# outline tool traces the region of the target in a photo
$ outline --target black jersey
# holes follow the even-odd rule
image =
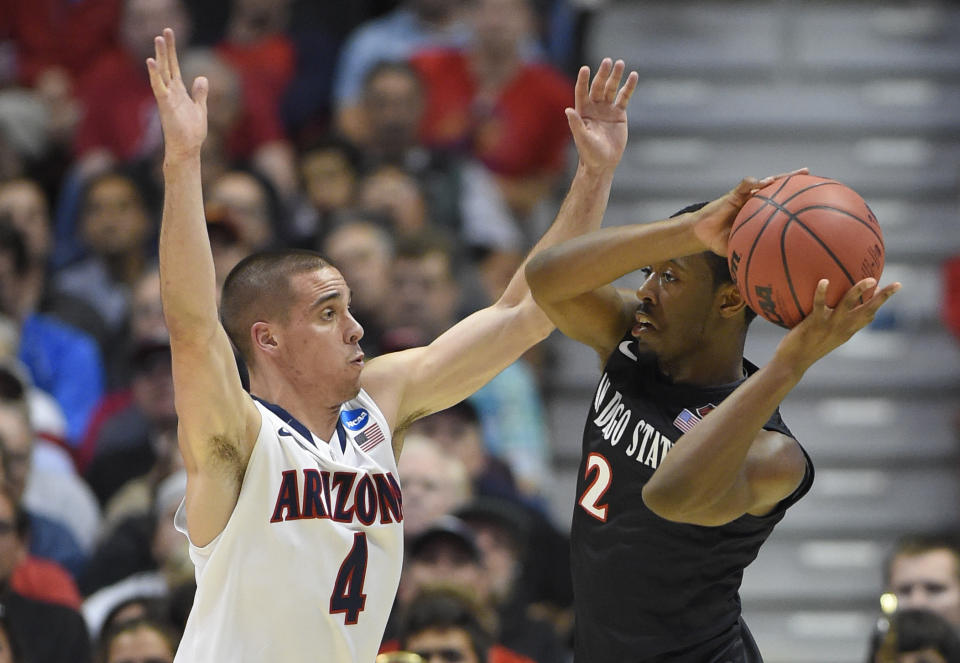
[[[709,527],[671,522],[654,514],[644,503],[640,492],[674,442],[743,382],[704,388],[670,383],[659,374],[654,358],[637,357],[635,340],[628,334],[609,358],[590,407],[583,438],[583,453],[572,526],[572,567],[576,612],[575,646],[577,663],[635,663],[643,661],[689,661],[698,663],[759,660],[759,654],[730,656],[730,652],[749,647],[750,637],[742,624],[739,591],[743,571],[789,507],[809,490],[814,475],[810,457],[802,484],[768,515],[757,517],[747,514],[723,526]],[[763,427],[792,436],[777,410]],[[754,373],[758,368],[744,360],[746,373]]]

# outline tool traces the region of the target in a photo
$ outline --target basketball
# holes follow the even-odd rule
[[[881,229],[875,216],[860,195],[837,180],[799,174],[779,180],[755,193],[742,208],[732,225],[728,245],[728,261],[731,274],[742,295],[753,310],[771,322],[787,328],[795,326],[811,311],[816,286],[821,279],[830,279],[826,298],[828,306],[835,306],[851,286],[868,276],[879,280],[884,264],[885,251]]]

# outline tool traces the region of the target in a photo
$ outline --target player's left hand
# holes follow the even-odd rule
[[[722,256],[727,256],[727,244],[731,228],[736,217],[742,207],[757,191],[766,187],[778,180],[795,174],[809,174],[809,169],[805,167],[793,171],[759,179],[752,177],[745,178],[735,187],[725,195],[707,204],[700,210],[691,214],[697,215],[693,230],[695,235],[709,250]]]
[[[627,141],[628,127],[626,110],[638,81],[638,74],[634,71],[629,74],[625,83],[619,86],[626,66],[623,61],[606,58],[602,61],[591,84],[590,67],[582,66],[578,74],[575,89],[575,106],[565,111],[578,152],[581,166],[595,172],[612,173],[621,159]]]
[[[803,372],[817,361],[844,343],[873,320],[877,310],[902,287],[898,281],[876,291],[877,279],[867,278],[852,286],[834,308],[826,304],[826,294],[830,282],[826,279],[820,280],[814,295],[813,307],[810,313],[786,335],[777,348],[776,354],[788,361],[791,366]]]

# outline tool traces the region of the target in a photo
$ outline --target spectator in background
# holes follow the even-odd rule
[[[444,587],[462,593],[473,600],[479,608],[489,615],[487,620],[497,643],[537,663],[552,663],[563,659],[563,653],[549,625],[529,619],[523,614],[511,615],[517,622],[508,626],[500,621],[492,588],[490,570],[484,566],[484,558],[473,533],[464,522],[453,516],[443,516],[435,521],[424,531],[410,541],[398,597],[400,615],[405,614],[418,593]]]
[[[369,70],[380,61],[402,61],[408,58],[417,50],[431,46],[456,46],[466,43],[469,33],[460,20],[460,0],[407,0],[387,15],[360,25],[348,38],[341,51],[335,72],[333,86],[336,128],[351,139],[360,141],[366,130],[361,116],[355,112],[361,101],[361,86]]]
[[[300,153],[298,167],[304,196],[297,213],[293,215],[288,231],[293,243],[306,248],[319,246],[333,226],[336,214],[355,206],[361,172],[361,157],[357,148],[346,140],[332,136],[309,143]]]
[[[233,170],[223,174],[213,181],[207,193],[206,210],[226,214],[237,231],[240,243],[245,246],[250,253],[268,248],[278,239],[276,229],[279,204],[269,182],[255,173],[241,170]]]
[[[393,233],[397,236],[414,236],[431,232],[429,228],[431,224],[425,193],[413,175],[399,167],[390,165],[383,165],[367,173],[360,184],[359,203],[362,209],[382,215],[390,220]]]
[[[12,226],[20,232],[27,250],[28,266],[21,285],[19,307],[24,310],[39,311],[49,314],[69,325],[92,336],[100,346],[102,354],[111,347],[105,323],[95,309],[82,299],[57,290],[51,286],[48,276],[53,242],[51,220],[46,196],[37,181],[26,178],[15,178],[7,181],[0,181],[0,216],[6,215]]]
[[[541,526],[532,515],[516,507],[515,503],[499,498],[479,497],[455,513],[473,532],[488,580],[490,603],[499,616],[501,642],[537,661],[560,661],[566,657],[556,630],[551,623],[535,615],[529,607],[532,600],[545,598],[537,592],[536,582],[541,579],[569,585],[569,558],[564,553],[570,544],[558,533],[547,543],[539,533]],[[570,626],[572,611],[568,601],[564,626]],[[560,616],[560,605],[551,604],[550,616]],[[556,558],[560,564],[551,563]]]
[[[394,239],[378,217],[361,212],[344,213],[341,220],[327,235],[321,251],[340,271],[351,286],[351,311],[365,331],[361,343],[365,355],[372,358],[381,354],[382,335],[388,323],[387,312],[389,299],[391,295],[391,270],[394,254]]]
[[[295,63],[295,53],[293,43],[286,33],[289,22],[290,0],[232,0],[224,38],[216,47],[217,52],[235,67],[247,85],[251,82],[265,92],[276,105],[283,97],[294,75]]]
[[[943,618],[932,612],[924,610],[910,609],[896,612],[890,619],[887,631],[879,636],[873,644],[867,663],[960,663],[960,637]]]
[[[392,166],[402,169],[416,179],[424,195],[430,223],[449,231],[469,247],[484,247],[490,249],[518,249],[523,239],[495,182],[486,168],[474,160],[452,153],[428,149],[419,143],[419,132],[425,108],[424,91],[418,75],[407,63],[382,62],[374,66],[367,75],[363,85],[361,111],[369,131],[360,144],[367,167],[371,169],[386,166]]]
[[[411,433],[405,438],[403,454],[398,465],[398,470],[403,487],[404,531],[405,539],[410,540],[424,531],[440,517],[451,514],[471,500],[471,487],[466,470],[456,457],[448,455],[432,440]]]
[[[564,168],[569,131],[564,109],[573,105],[572,85],[560,72],[547,65],[523,61],[522,46],[531,37],[534,15],[529,0],[474,0],[469,13],[472,36],[469,46],[462,50],[445,49],[422,50],[410,59],[425,83],[427,101],[421,136],[428,146],[460,149],[478,159],[495,174],[508,205],[519,220],[525,220],[555,185]]]
[[[131,390],[132,397],[125,407],[117,410],[100,421],[93,440],[85,443],[93,449],[93,457],[86,471],[86,478],[101,504],[105,506],[118,490],[129,480],[151,472],[160,464],[167,464],[176,442],[177,419],[174,407],[170,349],[167,339],[144,339],[137,346],[131,358],[134,374]]]
[[[189,18],[180,0],[124,0],[120,18],[118,47],[106,53],[89,67],[78,83],[78,94],[82,108],[82,115],[74,146],[80,172],[87,174],[95,173],[113,164],[154,159],[162,143],[162,135],[144,62],[153,52],[153,37],[165,27],[172,27],[180,37],[182,49],[189,40]]]
[[[413,423],[409,429],[411,433],[424,436],[436,443],[446,455],[459,459],[466,470],[472,485],[472,492],[476,495],[503,497],[516,503],[523,501],[515,482],[511,465],[491,454],[484,439],[477,410],[468,399],[451,407],[427,416]]]
[[[385,333],[384,342],[387,347],[411,347],[430,342],[460,319],[461,287],[453,271],[453,258],[449,244],[435,234],[429,235],[422,234],[398,242],[394,267],[393,287],[390,299],[390,319],[394,327]],[[517,476],[521,490],[527,494],[534,494],[538,491],[547,470],[549,456],[543,407],[532,370],[522,359],[511,365],[468,399],[478,410],[483,427],[483,437],[489,451],[509,464]]]
[[[960,632],[960,545],[955,535],[917,535],[904,537],[898,541],[885,566],[886,589],[897,597],[897,609],[922,609],[929,610],[941,616]]]
[[[3,461],[5,484],[15,504],[22,506],[22,500],[31,467],[31,458],[34,435],[29,417],[29,411],[25,400],[0,402],[0,451]],[[63,521],[71,517],[71,513],[63,513],[58,520],[25,509],[29,523],[29,550],[32,555],[58,563],[76,579],[80,577],[87,561],[87,556]]]
[[[98,660],[104,663],[172,663],[179,643],[179,636],[171,624],[149,617],[142,617],[120,622],[112,629],[104,633],[99,649],[100,655]]]
[[[261,88],[256,78],[244,78],[235,66],[217,51],[206,49],[193,49],[182,53],[181,64],[184,80],[192,80],[201,75],[206,76],[209,82],[208,103],[208,129],[203,151],[204,164],[203,187],[205,191],[224,173],[239,167],[247,167],[263,175],[271,184],[284,204],[293,198],[297,185],[296,171],[293,150],[280,123],[276,102],[267,90]]]
[[[62,270],[54,276],[54,285],[57,290],[82,300],[96,310],[106,329],[107,347],[116,347],[126,334],[130,308],[130,290],[146,269],[149,243],[156,235],[155,224],[138,183],[132,177],[119,172],[109,171],[89,179],[81,206],[79,232],[88,255],[81,261]]]
[[[0,0],[0,37],[2,37],[2,24],[6,21],[14,45],[18,80],[25,85],[34,86],[44,75],[57,70],[65,71],[68,77],[74,80],[107,49],[114,45],[121,4],[121,0],[99,0],[95,2],[37,2],[30,0]]]
[[[17,536],[16,502],[10,494],[5,498],[0,490],[0,619],[3,629],[22,650],[23,657],[17,660],[29,663],[87,663],[91,660],[89,638],[84,622],[78,612],[63,605],[28,598],[19,592],[12,581],[16,568],[22,561],[22,551]]]
[[[184,496],[186,481],[185,473],[181,471],[171,475],[157,486],[149,512],[129,516],[104,536],[80,584],[87,597],[83,605],[83,614],[92,633],[99,632],[107,617],[122,603],[133,597],[148,597],[169,600],[185,587],[191,596],[195,588],[193,565],[189,558],[188,543],[174,528],[174,515]]]
[[[19,488],[23,478],[19,473],[26,472],[25,485],[19,499],[23,506],[33,514],[58,522],[67,528],[85,556],[90,553],[100,525],[100,511],[92,491],[77,474],[70,454],[62,447],[66,421],[50,396],[31,386],[23,366],[10,356],[4,357],[0,352],[0,402],[16,408],[26,403],[33,436],[28,465],[13,461],[7,470],[14,474],[15,488]],[[19,462],[20,448],[11,449],[11,456]],[[11,447],[17,447],[16,440],[12,440]]]
[[[405,610],[400,628],[399,643],[401,649],[415,653],[426,663],[457,661],[463,663],[523,663],[529,660],[495,643],[491,628],[482,607],[469,597],[458,591],[449,589],[436,589],[421,592]]]
[[[53,396],[62,409],[67,422],[66,439],[68,446],[76,445],[103,390],[104,377],[100,354],[95,341],[85,334],[31,308],[26,292],[29,269],[29,254],[22,235],[7,222],[0,218],[0,314],[15,323],[18,344],[17,357],[27,368],[35,386]]]
[[[30,518],[7,489],[0,489],[0,557],[13,563],[12,571],[8,578],[10,588],[26,598],[63,605],[74,610],[80,610],[80,595],[75,583],[67,571],[55,562],[33,556],[29,552]]]

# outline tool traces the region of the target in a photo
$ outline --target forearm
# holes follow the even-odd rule
[[[682,217],[651,223],[604,228],[576,238],[557,246],[552,246],[532,257],[526,271],[527,279],[538,300],[550,302],[564,301],[606,285],[623,276],[652,263],[706,250],[706,246],[696,238],[692,230],[696,215],[690,214]]]
[[[200,155],[164,162],[164,202],[159,245],[159,263],[161,278],[163,307],[168,328],[174,337],[188,334],[201,336],[214,329],[218,323],[214,267],[204,214],[200,172],[200,160]]]
[[[530,252],[525,262],[514,276],[501,298],[500,302],[507,305],[512,305],[520,302],[529,289],[526,281],[525,270],[527,263],[548,249],[573,238],[595,230],[600,227],[607,205],[613,178],[613,169],[598,171],[591,171],[580,164],[577,169],[569,190],[552,225]]]
[[[643,497],[648,506],[657,513],[689,514],[708,507],[727,495],[738,481],[742,479],[748,453],[757,435],[781,402],[802,377],[802,371],[783,357],[777,356],[747,380],[691,430],[678,439],[644,488]]]

